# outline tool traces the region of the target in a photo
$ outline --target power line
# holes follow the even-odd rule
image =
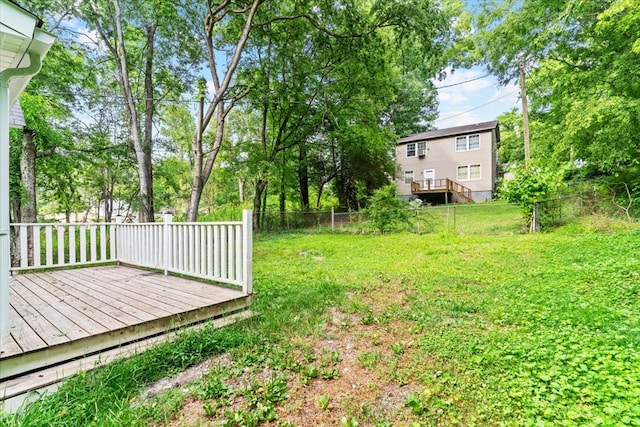
[[[485,75],[471,79],[460,82],[450,84],[441,86],[437,86],[433,88],[438,89],[440,89],[447,88],[460,85],[467,83],[485,78],[491,75],[489,73],[485,74]]]
[[[516,89],[503,95],[493,100],[470,109],[459,113],[457,113],[448,117],[436,119],[435,121],[437,122],[441,121],[445,121],[465,114],[478,109],[486,106],[496,102],[519,91],[519,89]]]

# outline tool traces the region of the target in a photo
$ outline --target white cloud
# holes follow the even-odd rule
[[[451,69],[446,70],[448,77],[444,81],[434,82],[438,87],[459,83],[455,86],[439,89],[438,93],[440,118],[435,123],[437,127],[442,128],[494,120],[503,113],[520,106],[518,85],[511,85],[504,87],[498,86],[496,79],[492,76],[482,77],[487,73],[483,69],[477,68],[456,70],[451,75]]]
[[[488,88],[493,85],[490,76],[484,77],[487,73],[480,69],[465,69],[452,71],[449,67],[446,71],[447,77],[441,81],[434,81],[435,87],[440,87],[439,92],[452,91],[477,92]]]
[[[467,111],[461,110],[457,111],[453,110],[440,113],[440,118],[435,121],[436,127],[440,129],[445,128],[464,125],[477,123],[487,121],[487,120],[475,111]]]
[[[498,102],[501,104],[517,104],[519,100],[520,92],[517,84],[509,85],[510,86],[499,87],[491,97],[486,102]]]
[[[464,93],[459,92],[447,91],[449,92],[438,93],[438,99],[439,103],[447,103],[453,105],[468,105],[469,101],[468,97],[463,94]]]

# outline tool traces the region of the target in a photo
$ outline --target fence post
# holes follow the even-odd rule
[[[538,213],[539,209],[538,206],[538,202],[534,203],[533,212],[532,222],[531,227],[531,232],[535,232],[538,231]]]
[[[242,237],[243,259],[243,293],[249,296],[252,292],[252,241],[253,235],[252,210],[243,210],[242,227],[243,233]]]
[[[163,258],[164,276],[168,275],[168,269],[170,265],[171,255],[170,251],[172,246],[171,237],[171,232],[170,225],[172,221],[173,216],[169,213],[164,213],[164,222],[163,229],[164,233],[163,240]]]
[[[453,229],[455,233],[456,227],[456,205],[454,202],[453,211]]]
[[[332,231],[334,230],[335,226],[335,216],[334,207],[332,207],[331,210],[331,227]]]

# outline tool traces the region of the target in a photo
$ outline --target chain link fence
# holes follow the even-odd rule
[[[407,208],[408,220],[394,225],[394,230],[421,233],[451,232],[464,233],[481,233],[488,234],[521,232],[525,230],[524,221],[519,206],[500,202],[488,203],[453,204],[412,208]],[[302,230],[313,232],[332,232],[365,233],[375,232],[368,215],[366,211],[343,212],[335,210],[324,210],[326,211],[290,212],[266,211],[259,219],[260,231],[267,232]]]
[[[533,222],[531,226],[532,230],[538,231],[562,225],[581,217],[599,215],[604,217],[637,222],[638,218],[632,209],[634,204],[634,199],[630,197],[628,201],[622,201],[611,196],[607,197],[599,194],[595,191],[567,195],[554,199],[536,203],[533,215]]]
[[[528,223],[519,205],[510,204],[505,202],[491,202],[439,205],[407,208],[408,220],[393,225],[394,231],[408,231],[416,233],[434,233],[451,232],[461,234],[503,234],[539,231],[562,225],[581,217],[596,215],[618,219],[637,221],[630,213],[626,206],[604,196],[599,196],[595,191],[569,195],[550,200],[536,203],[532,223]],[[331,210],[301,212],[297,211],[290,212],[268,211],[261,215],[259,231],[266,232],[288,231],[364,233],[376,232],[366,211],[345,211]]]

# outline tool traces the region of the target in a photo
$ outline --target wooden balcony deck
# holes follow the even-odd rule
[[[454,195],[458,197],[460,201],[472,203],[473,201],[473,194],[472,190],[465,186],[447,178],[443,179],[429,180],[423,182],[412,181],[411,185],[411,191],[413,195],[426,194],[439,194]]]
[[[111,265],[107,266],[22,274],[14,276],[10,284],[10,335],[0,341],[0,400],[11,397],[7,391],[21,375],[123,347],[127,344],[247,308],[251,302],[251,295],[244,294],[241,290],[131,267]]]

